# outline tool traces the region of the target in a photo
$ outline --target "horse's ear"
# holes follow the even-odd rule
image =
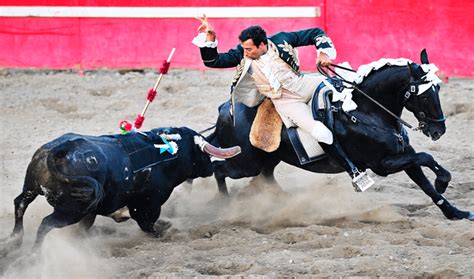
[[[422,64],[429,64],[428,57],[426,49],[423,49],[421,52],[420,56],[420,60]]]
[[[413,68],[413,63],[409,63],[407,64],[410,74],[411,77],[415,77],[415,70]]]

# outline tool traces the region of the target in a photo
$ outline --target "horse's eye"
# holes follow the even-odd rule
[[[425,113],[423,112],[419,112],[420,119],[421,118],[425,118]]]

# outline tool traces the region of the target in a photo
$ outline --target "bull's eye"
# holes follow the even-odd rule
[[[425,113],[424,112],[420,112],[419,115],[420,118],[425,118]]]

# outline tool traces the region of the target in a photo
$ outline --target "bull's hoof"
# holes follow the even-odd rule
[[[7,255],[7,254],[20,248],[22,244],[22,235],[20,234],[12,234],[12,235],[6,238],[1,239],[0,242],[0,256],[3,257]]]
[[[108,217],[112,218],[114,221],[118,223],[126,221],[130,219],[131,218],[130,213],[128,207],[124,207],[120,209],[111,214],[108,215]]]
[[[166,233],[172,226],[171,222],[161,220],[157,220],[157,221],[154,226],[155,231],[154,236],[155,234],[155,237],[159,238],[163,237]]]

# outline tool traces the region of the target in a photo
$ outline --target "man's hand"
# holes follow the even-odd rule
[[[320,65],[324,67],[331,66],[329,65],[333,62],[332,61],[326,53],[322,52],[320,52],[316,60],[316,65]]]
[[[203,13],[203,17],[196,17],[201,23],[201,25],[197,28],[198,32],[207,33],[207,41],[215,41],[216,36],[213,27],[208,22],[207,16],[204,14]]]

